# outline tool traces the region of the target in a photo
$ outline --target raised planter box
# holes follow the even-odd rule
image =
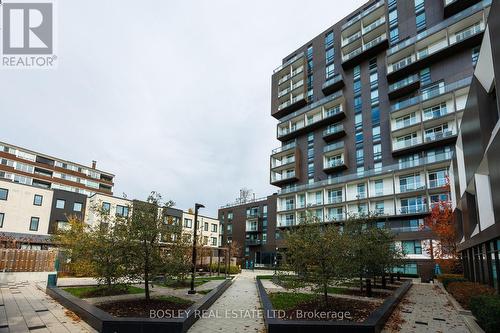
[[[340,321],[312,321],[286,320],[278,319],[273,316],[274,312],[271,301],[260,280],[261,279],[257,279],[257,285],[264,312],[264,317],[268,333],[307,333],[311,332],[320,333],[376,333],[381,332],[387,320],[395,308],[411,286],[412,280],[407,280],[372,313],[364,322]]]
[[[131,317],[115,317],[100,309],[86,302],[55,286],[48,285],[46,289],[46,293],[61,304],[76,314],[96,330],[103,333],[155,333],[159,332],[172,333],[185,333],[199,318],[202,310],[206,310],[217,300],[232,283],[232,280],[226,280],[201,299],[191,306],[181,318],[173,319],[158,319]]]

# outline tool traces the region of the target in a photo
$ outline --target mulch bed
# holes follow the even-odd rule
[[[116,317],[135,317],[150,318],[150,310],[183,310],[188,309],[191,305],[191,303],[183,303],[185,304],[176,303],[165,300],[152,299],[147,302],[144,298],[139,300],[121,301],[104,303],[96,305],[100,309]]]
[[[286,317],[284,320],[298,320],[321,321],[332,321],[347,320],[357,322],[362,322],[380,305],[375,303],[355,300],[338,298],[334,297],[328,297],[328,304],[324,304],[323,298],[320,298],[305,302],[290,310],[285,311]],[[321,313],[327,318],[321,318],[319,317]],[[343,313],[344,318],[340,318],[340,313]]]

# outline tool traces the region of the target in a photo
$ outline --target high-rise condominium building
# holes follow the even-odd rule
[[[16,183],[24,184],[46,189],[56,189],[83,194],[87,196],[97,193],[112,195],[114,175],[113,174],[96,169],[96,164],[94,160],[91,166],[86,166],[12,145],[4,142],[0,142],[0,179],[10,180]]]
[[[350,214],[373,212],[379,215],[381,224],[393,230],[410,261],[404,269],[405,273],[416,274],[418,265],[430,262],[430,249],[435,245],[430,232],[423,227],[424,218],[436,202],[449,199],[450,195],[446,185],[451,160],[491,4],[491,0],[476,1],[458,0],[381,0],[369,2],[315,37],[284,58],[282,64],[272,73],[272,116],[278,120],[277,137],[281,145],[272,151],[270,162],[270,183],[279,187],[276,218],[278,228],[289,228],[299,223],[309,209],[321,222],[342,221]]]

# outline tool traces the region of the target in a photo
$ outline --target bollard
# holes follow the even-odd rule
[[[390,283],[393,284],[394,284],[394,274],[392,273],[390,273]]]
[[[384,273],[382,276],[382,288],[383,288],[385,289],[387,285],[386,281],[386,277]]]
[[[371,281],[370,279],[366,279],[366,287],[367,297],[372,297],[372,286]]]
[[[401,281],[400,272],[397,272],[397,281]]]

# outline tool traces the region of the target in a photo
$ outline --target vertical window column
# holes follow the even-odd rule
[[[364,172],[364,167],[363,136],[363,128],[362,105],[362,99],[361,76],[361,68],[358,64],[353,70],[353,85],[354,99],[355,123],[355,132],[356,154],[356,169],[358,173]]]
[[[397,7],[397,0],[389,0],[388,5],[389,13],[388,11],[389,25],[389,33],[390,43],[392,44],[396,44],[399,40],[398,18]]]
[[[314,98],[313,93],[313,83],[314,79],[313,74],[313,46],[309,45],[307,49],[306,56],[307,54],[307,68],[308,72],[307,81],[307,100],[309,103],[313,102]]]

